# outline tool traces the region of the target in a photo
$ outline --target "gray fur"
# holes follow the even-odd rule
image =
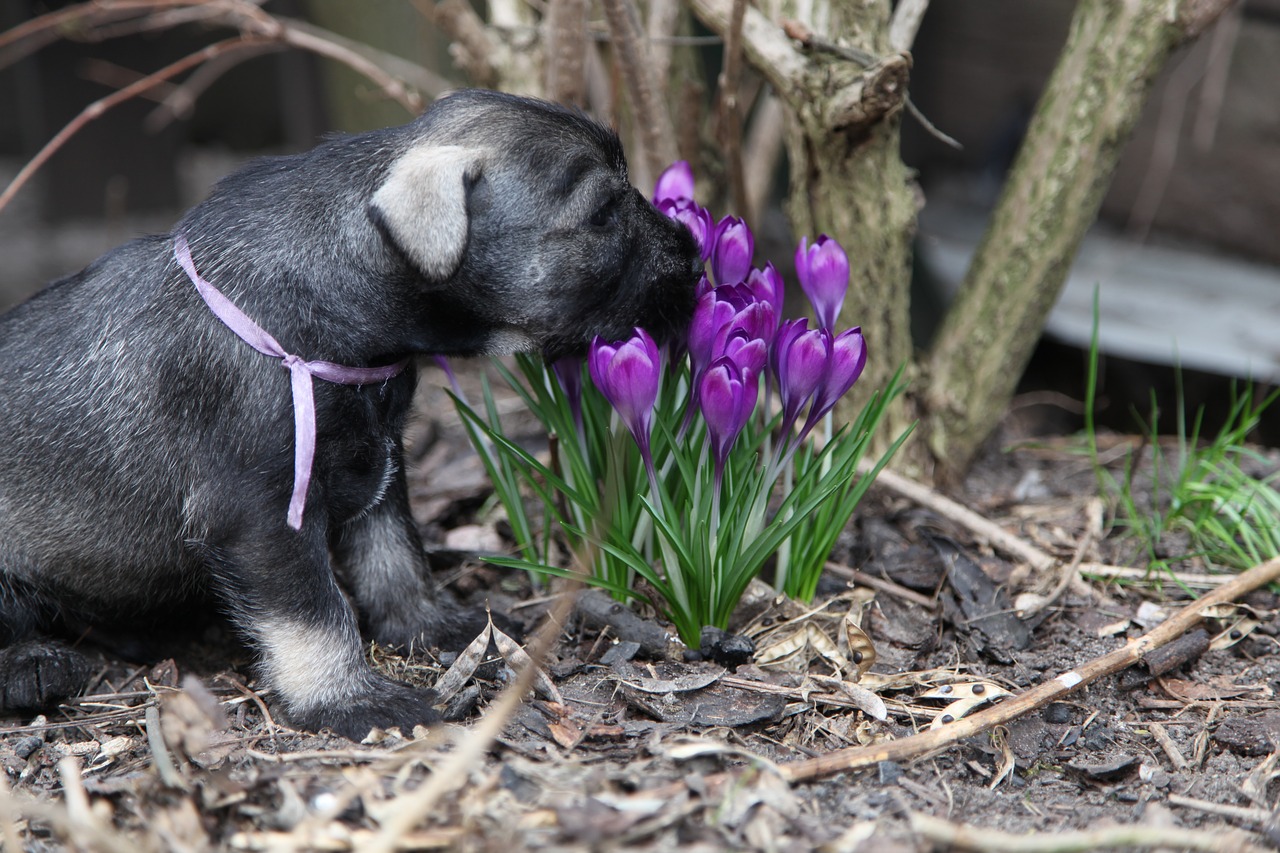
[[[466,643],[481,625],[481,617],[433,594],[407,495],[400,437],[417,376],[413,367],[377,388],[315,383],[319,443],[301,531],[286,527],[286,511],[293,480],[293,422],[287,370],[246,346],[212,315],[173,258],[172,234],[133,240],[0,318],[0,646],[59,631],[110,636],[146,633],[167,613],[218,608],[261,650],[262,671],[295,724],[361,737],[372,727],[432,721],[431,694],[376,676],[363,661],[361,634],[397,646]],[[582,351],[594,333],[620,338],[637,324],[662,337],[685,324],[692,309],[698,255],[688,232],[660,214],[629,185],[616,136],[576,114],[544,103],[472,90],[445,98],[409,125],[333,140],[301,155],[262,160],[225,179],[179,223],[200,272],[292,353],[353,366],[380,366],[417,352],[467,356],[525,348],[553,358]],[[26,676],[0,660],[0,686]],[[55,646],[74,674],[84,667],[65,646]]]

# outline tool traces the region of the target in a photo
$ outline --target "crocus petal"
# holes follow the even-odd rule
[[[746,330],[737,330],[727,338],[723,351],[719,355],[729,358],[744,371],[748,371],[753,375],[758,375],[765,365],[767,357],[767,348],[764,340],[750,337]]]
[[[867,356],[867,348],[859,327],[843,332],[836,336],[832,344],[831,369],[814,403],[814,409],[818,418],[834,407],[835,403],[854,385],[865,367]]]
[[[711,257],[713,273],[718,284],[733,284],[743,281],[750,271],[754,248],[754,238],[751,231],[741,219],[730,216],[723,218],[716,228],[714,245]]]
[[[807,331],[808,318],[783,321],[774,335],[769,355],[769,364],[772,372],[780,387],[784,387],[788,384],[786,354],[797,337]]]
[[[832,337],[827,329],[818,329],[805,332],[795,338],[785,355],[787,383],[779,385],[780,396],[783,402],[784,416],[787,423],[794,421],[803,406],[825,382],[831,369],[832,353]]]
[[[601,336],[596,335],[590,346],[588,356],[588,368],[593,384],[604,393],[608,382],[608,366],[616,352],[617,346],[607,343]]]
[[[643,449],[647,448],[652,409],[657,397],[661,367],[658,349],[652,338],[642,329],[636,328],[634,337],[615,345],[607,344],[597,336],[589,352],[588,365],[592,380],[617,411]]]
[[[694,178],[691,166],[687,161],[680,160],[674,163],[665,170],[659,177],[655,186],[653,201],[657,204],[665,200],[694,199]]]

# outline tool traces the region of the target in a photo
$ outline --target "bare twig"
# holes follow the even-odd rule
[[[847,578],[861,585],[869,587],[903,600],[911,602],[927,610],[934,610],[937,605],[936,600],[887,579],[869,574],[838,563],[828,562],[823,568],[839,576]]]
[[[181,790],[189,790],[189,786],[179,771],[165,742],[161,728],[159,707],[153,704],[147,707],[145,714],[147,742],[152,754],[153,763],[163,783],[170,787]]]
[[[1086,509],[1087,518],[1084,534],[1080,540],[1069,564],[1062,569],[1054,588],[1050,592],[1033,603],[1019,608],[1019,618],[1027,619],[1037,614],[1059,599],[1078,576],[1078,570],[1085,555],[1099,534],[1102,520],[1102,504],[1100,499],[1093,498]]]
[[[414,116],[422,111],[424,105],[421,96],[415,91],[408,89],[405,85],[363,54],[355,52],[325,36],[318,35],[313,31],[293,27],[277,20],[281,25],[278,38],[285,43],[343,63],[381,87],[388,96],[397,101]]]
[[[910,51],[929,4],[929,0],[900,0],[895,8],[889,29],[889,44],[891,49],[896,52],[903,52]]]
[[[1167,730],[1161,723],[1153,721],[1147,724],[1147,728],[1165,753],[1176,771],[1188,770],[1190,765],[1170,736]]]
[[[963,145],[957,140],[947,134],[933,124],[908,96],[904,100],[904,104],[907,111],[923,128],[928,133],[955,150],[963,150]]]
[[[1168,803],[1171,805],[1194,809],[1238,821],[1245,821],[1265,826],[1272,817],[1272,812],[1265,809],[1217,803],[1171,793],[1168,797]]]
[[[585,0],[549,0],[544,22],[546,46],[546,92],[548,99],[578,106],[585,106],[586,96],[585,65],[587,47],[587,5]]]
[[[257,46],[260,42],[237,37],[212,44],[138,80],[134,83],[94,102],[88,106],[47,143],[20,171],[0,195],[1,211],[29,179],[65,142],[85,125],[119,104],[130,99],[154,86],[203,63],[229,52]]]
[[[1266,848],[1249,842],[1250,836],[1243,831],[1218,829],[1194,830],[1181,827],[1144,825],[1122,825],[1058,833],[1017,834],[1001,832],[990,828],[955,823],[918,812],[911,812],[910,819],[912,829],[931,841],[949,848],[997,853],[1057,853],[1088,850],[1174,848],[1213,853],[1260,853]]]
[[[647,35],[653,79],[660,82],[668,80],[671,66],[672,46],[679,42],[674,34],[680,18],[680,6],[677,0],[650,0],[648,7]]]
[[[158,84],[156,89],[168,89],[161,93],[160,104],[144,119],[144,127],[150,132],[155,133],[164,129],[172,120],[188,117],[197,99],[222,76],[245,60],[284,49],[283,45],[264,41],[255,49],[246,49],[218,57],[205,63],[198,68],[181,84],[170,86]]]
[[[1056,565],[1056,560],[1050,555],[1006,531],[1000,526],[962,505],[921,484],[886,468],[877,475],[876,483],[933,511],[945,518],[963,526],[977,537],[1003,553],[1028,564],[1038,571],[1048,571]],[[870,469],[869,465],[861,473],[865,476]]]
[[[414,0],[415,6],[446,33],[460,50],[454,57],[458,64],[478,86],[492,86],[498,81],[498,72],[491,60],[496,48],[485,27],[484,22],[466,0],[442,0],[434,5],[428,0]]]
[[[673,125],[665,104],[658,96],[646,45],[638,29],[634,6],[629,0],[602,0],[620,70],[629,93],[644,148],[642,155],[650,173],[647,178],[653,180],[671,163],[678,159]]]

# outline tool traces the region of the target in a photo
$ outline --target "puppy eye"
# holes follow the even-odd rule
[[[594,228],[603,228],[609,225],[614,221],[616,206],[615,200],[610,199],[595,210],[589,219],[589,225]]]

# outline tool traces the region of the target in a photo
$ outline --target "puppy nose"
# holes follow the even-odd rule
[[[704,263],[700,256],[696,256],[691,260],[690,267],[691,274],[694,279],[700,278],[704,270]]]

